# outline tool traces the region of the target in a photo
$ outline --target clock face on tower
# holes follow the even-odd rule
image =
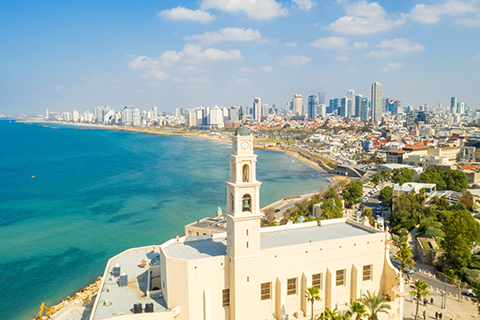
[[[249,143],[245,141],[244,141],[241,146],[242,146],[243,149],[247,149],[249,147]]]

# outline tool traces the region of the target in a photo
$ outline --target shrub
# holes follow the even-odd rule
[[[434,226],[430,226],[425,233],[425,236],[428,237],[443,237],[444,235],[442,231],[436,227]]]
[[[478,271],[464,267],[464,268],[461,269],[461,273],[465,281],[469,283],[472,286],[477,286],[478,283],[479,285],[479,278],[478,280],[479,275]]]

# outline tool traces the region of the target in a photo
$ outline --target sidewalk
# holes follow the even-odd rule
[[[423,311],[426,310],[426,319],[435,319],[435,312],[443,313],[442,320],[448,320],[471,319],[480,318],[477,308],[473,302],[465,300],[458,302],[455,298],[447,296],[446,309],[442,309],[442,300],[441,293],[431,290],[431,296],[427,297],[429,302],[428,302],[427,306],[423,306],[423,302],[421,300],[419,305],[418,318],[419,320],[423,320]],[[416,299],[410,300],[410,296],[407,296],[404,304],[404,320],[413,320],[415,315],[416,303]],[[434,301],[433,305],[430,304],[430,300],[433,296]]]

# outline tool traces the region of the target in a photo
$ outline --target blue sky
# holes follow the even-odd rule
[[[139,1],[4,1],[0,3],[0,72],[0,113],[19,114],[41,114],[48,108],[57,111],[86,110],[110,102],[115,110],[129,104],[144,110],[156,105],[159,110],[171,111],[177,107],[251,105],[255,96],[261,97],[263,103],[285,105],[294,94],[310,95],[325,91],[327,99],[344,96],[349,88],[370,98],[370,84],[376,81],[383,83],[385,97],[402,100],[402,106],[447,103],[452,95],[472,106],[480,106],[480,0],[429,1],[347,1],[293,0],[289,1],[259,0]]]

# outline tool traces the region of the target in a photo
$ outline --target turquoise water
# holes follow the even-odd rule
[[[183,233],[183,225],[207,216],[214,216],[217,206],[225,207],[226,191],[225,182],[228,178],[228,156],[230,144],[190,137],[160,136],[118,131],[85,129],[56,125],[59,129],[46,128],[39,125],[0,121],[0,273],[0,300],[2,319],[33,319],[42,301],[51,306],[102,274],[108,258],[130,247],[158,244]],[[266,205],[282,198],[315,191],[328,185],[328,175],[282,153],[264,150],[255,150],[258,155],[257,179],[263,183],[261,189],[261,206]]]

